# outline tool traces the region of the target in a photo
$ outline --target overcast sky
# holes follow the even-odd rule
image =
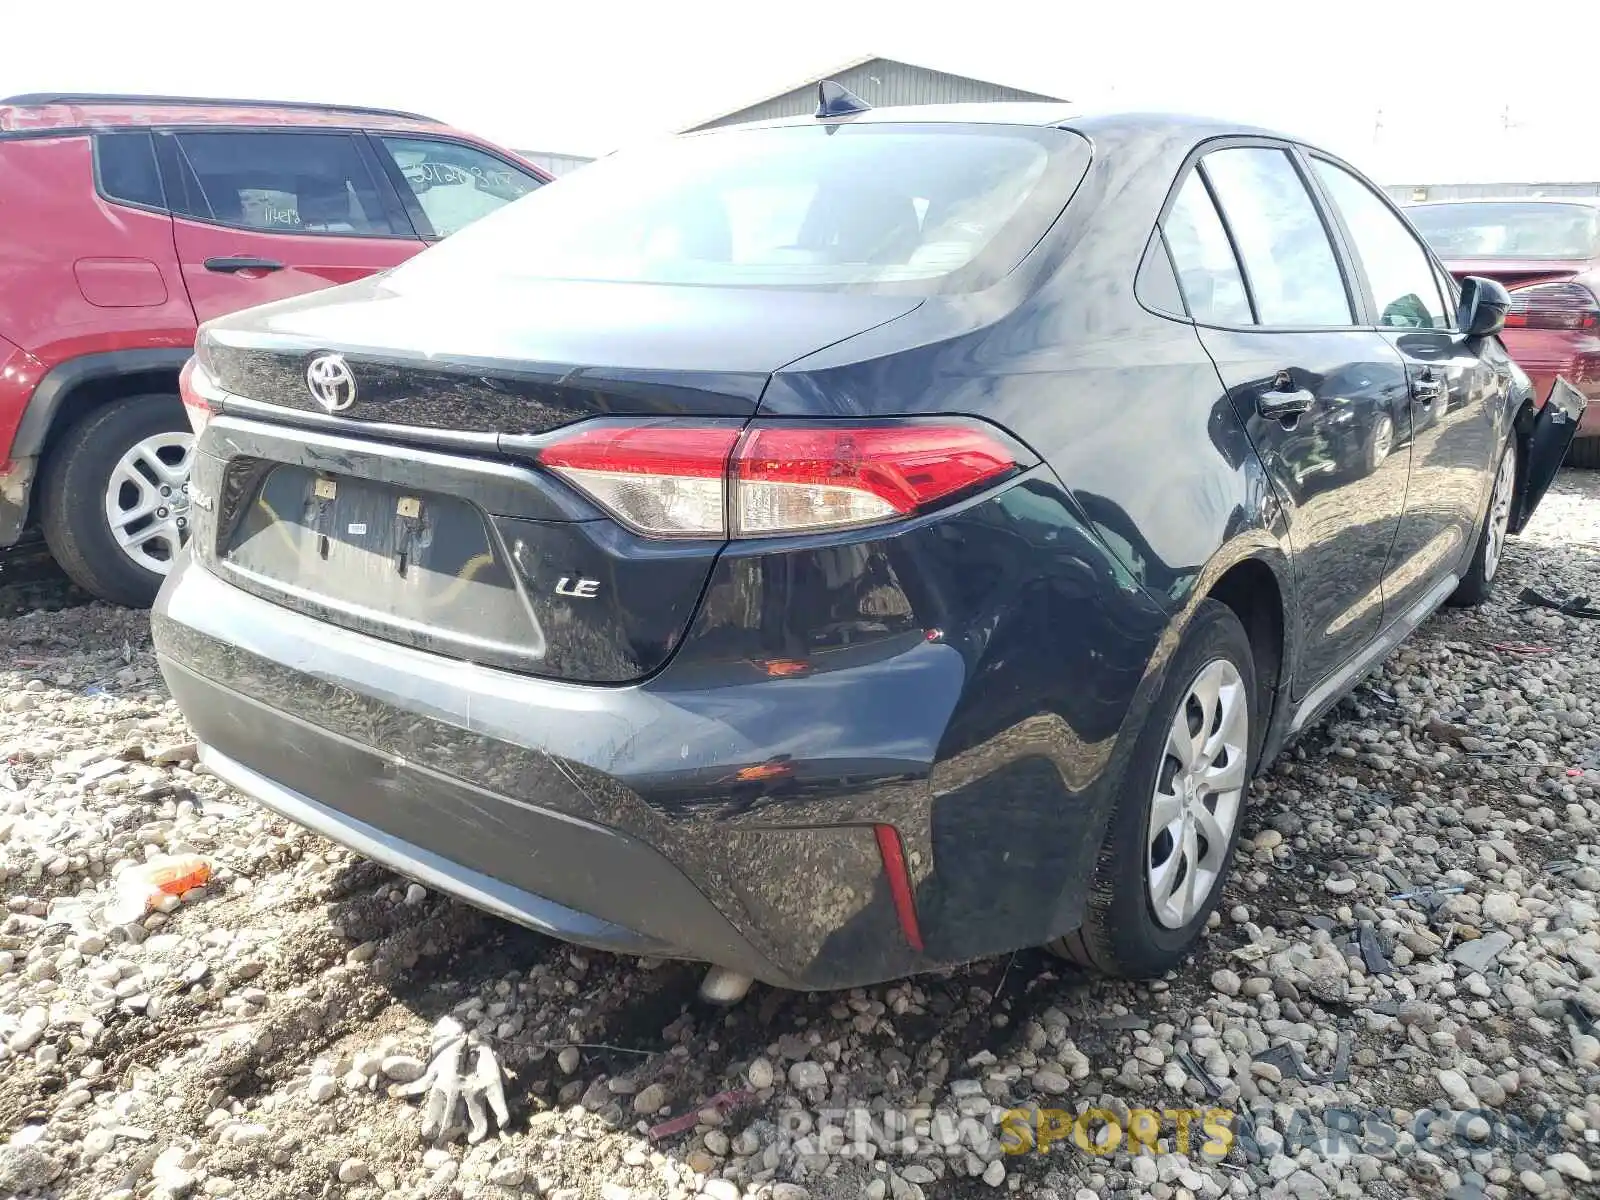
[[[129,91],[324,100],[416,109],[520,149],[599,155],[636,138],[673,130],[763,97],[860,55],[877,54],[1101,106],[1184,108],[1270,124],[1340,152],[1383,182],[1600,179],[1600,143],[1594,115],[1600,82],[1600,4],[1595,0],[1328,4],[1211,0],[1190,4],[1095,0],[1091,4],[874,0],[788,3],[681,0],[645,4],[563,0],[520,8],[472,0],[424,0],[408,4],[211,0],[75,0],[51,4],[3,0],[0,21],[8,51],[0,60],[0,95],[47,90]]]

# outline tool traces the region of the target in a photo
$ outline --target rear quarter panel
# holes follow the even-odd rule
[[[48,367],[81,355],[130,348],[180,348],[193,344],[196,324],[177,265],[169,216],[107,201],[96,193],[91,139],[81,137],[0,139],[0,301],[0,333]]]
[[[762,415],[823,416],[964,413],[997,422],[1022,439],[1050,465],[1083,517],[1146,591],[1181,624],[1186,614],[1221,573],[1244,557],[1261,557],[1275,572],[1289,597],[1286,531],[1260,464],[1192,325],[1145,310],[1134,296],[1135,273],[1167,193],[1186,155],[1209,131],[1182,122],[1115,137],[1089,123],[1076,127],[1096,144],[1094,163],[1066,212],[1019,270],[985,294],[934,298],[908,315],[803,359],[775,375],[760,406]]]
[[[1082,915],[1082,879],[1092,866],[1131,751],[1183,629],[1215,580],[1243,558],[1261,558],[1274,573],[1290,614],[1294,609],[1286,530],[1257,457],[1192,326],[1147,312],[1134,297],[1135,272],[1171,181],[1200,134],[1183,126],[1115,142],[1082,129],[1096,144],[1095,162],[1063,218],[1014,274],[986,294],[932,298],[912,313],[799,361],[775,375],[762,400],[762,415],[846,417],[964,413],[998,423],[1029,445],[1044,460],[1028,496],[1016,487],[1003,507],[1027,512],[1031,528],[1009,572],[996,571],[988,560],[1002,554],[1001,536],[964,538],[967,558],[946,557],[945,579],[990,578],[993,586],[969,588],[957,610],[966,629],[964,677],[928,775],[935,805],[930,877],[919,882],[918,905],[971,915],[946,930],[945,953],[1007,944],[998,910],[973,896],[1007,897],[1016,945],[1066,931]],[[1038,849],[1068,829],[1084,853],[1073,856]],[[1008,882],[1023,865],[1035,900],[1025,907]],[[1293,666],[1294,621],[1284,621],[1287,638],[1280,686]],[[1069,575],[1045,569],[1052,549],[1079,566]],[[970,881],[953,900],[953,855]],[[738,559],[725,554],[719,573],[738,571]],[[923,557],[913,578],[923,579],[932,560]]]

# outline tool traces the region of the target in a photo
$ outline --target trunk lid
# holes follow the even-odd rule
[[[325,415],[307,387],[306,368],[318,353],[339,352],[355,383],[355,402],[338,413],[338,420],[473,433],[536,434],[594,415],[753,415],[769,374],[793,360],[908,313],[922,302],[916,297],[816,291],[487,279],[468,293],[398,292],[380,277],[214,319],[202,330],[213,374],[224,389],[258,406]]]
[[[380,278],[239,313],[205,326],[201,359],[227,396],[199,439],[193,468],[195,554],[211,569],[241,588],[318,618],[398,643],[512,670],[578,682],[614,684],[638,681],[663,665],[687,628],[724,540],[651,538],[624,527],[533,458],[552,430],[592,417],[722,420],[736,427],[754,414],[770,374],[786,363],[913,310],[918,297],[813,292],[549,282],[488,283],[468,297],[398,294]],[[339,355],[355,385],[353,402],[331,414],[307,386],[307,367],[323,355]]]
[[[1589,269],[1593,265],[1586,260],[1470,259],[1446,259],[1444,265],[1458,281],[1470,275],[1493,279],[1512,289],[1533,282],[1560,281],[1571,279]]]

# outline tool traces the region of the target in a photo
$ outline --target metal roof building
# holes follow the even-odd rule
[[[1384,190],[1398,203],[1449,200],[1466,200],[1486,198],[1528,198],[1591,197],[1600,196],[1600,182],[1506,183],[1441,184],[1399,184],[1387,186]]]
[[[537,166],[547,171],[554,176],[559,176],[594,160],[590,157],[575,155],[529,150],[518,150],[517,153]]]
[[[817,84],[824,79],[834,80],[874,107],[920,104],[1008,101],[1057,101],[1061,98],[947,73],[879,56],[865,56],[801,82],[774,95],[714,116],[681,131],[687,132],[782,117],[809,115],[817,107]]]

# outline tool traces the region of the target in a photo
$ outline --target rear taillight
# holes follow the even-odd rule
[[[667,537],[766,537],[869,525],[908,516],[1005,476],[1020,466],[1016,454],[1001,438],[969,423],[908,422],[876,425],[756,424],[742,434],[736,426],[673,423],[601,424],[579,427],[539,452],[540,463],[580,489],[624,523],[644,534]]]
[[[1510,291],[1511,303],[1505,322],[1507,327],[1567,330],[1585,330],[1600,329],[1600,302],[1587,287],[1577,283],[1561,282],[1532,285]]]
[[[197,357],[191,357],[182,368],[179,378],[179,391],[187,418],[196,436],[200,434],[211,417],[221,410],[222,393]]]
[[[572,435],[540,451],[539,461],[589,496],[628,525],[646,534],[668,537],[726,536],[724,483],[729,456],[740,435],[737,425],[710,426],[646,424],[579,427]]]
[[[905,424],[862,428],[781,426],[753,427],[740,444],[734,465],[733,519],[736,536],[760,536],[874,523],[908,515],[939,500],[1010,471],[1016,465],[1010,452],[995,438],[973,427]]]

